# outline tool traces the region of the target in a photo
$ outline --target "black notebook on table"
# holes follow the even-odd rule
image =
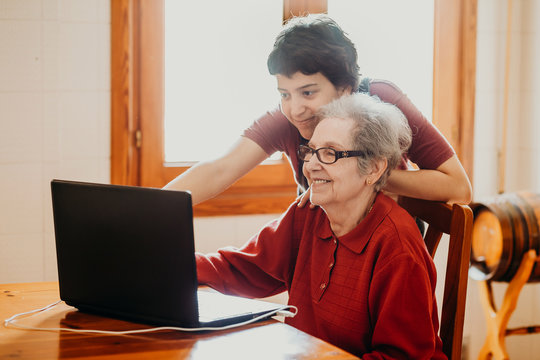
[[[149,188],[88,183],[60,180],[52,180],[51,185],[60,295],[63,301],[79,310],[153,325],[195,328],[223,326],[246,321],[286,306],[258,300],[229,296],[214,292],[198,291],[198,287],[194,249],[192,206],[190,193]]]

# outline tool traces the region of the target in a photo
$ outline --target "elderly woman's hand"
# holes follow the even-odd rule
[[[309,200],[310,198],[310,188],[308,188],[304,193],[297,197],[298,202],[297,206],[300,207],[304,207]],[[315,208],[316,205],[310,203],[310,207],[311,209]]]

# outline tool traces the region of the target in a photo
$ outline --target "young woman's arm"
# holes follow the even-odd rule
[[[468,204],[472,199],[472,190],[470,182],[461,164],[456,155],[454,155],[434,170],[421,169],[419,170],[393,170],[385,187],[385,191],[401,195],[429,200],[442,201],[451,203]]]
[[[268,154],[258,145],[253,141],[245,137],[241,137],[223,156],[213,160],[200,162],[193,166],[187,171],[177,177],[166,185],[163,189],[176,190],[187,190],[191,191],[193,203],[195,205],[218,195],[268,157]]]
[[[432,123],[431,124],[405,94],[394,84],[385,80],[373,79],[370,84],[370,93],[377,96],[384,101],[396,105],[403,113],[407,119],[413,136],[412,143],[407,152],[407,157],[419,167],[419,171],[399,170],[393,170],[385,188],[387,192],[418,198],[455,203],[466,204],[471,201],[472,193],[470,182],[459,160],[448,142]]]

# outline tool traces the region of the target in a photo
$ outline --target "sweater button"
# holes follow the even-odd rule
[[[326,283],[322,283],[320,286],[321,291],[322,290],[325,289],[326,285]]]
[[[332,268],[334,264],[333,262],[329,264],[329,268]]]

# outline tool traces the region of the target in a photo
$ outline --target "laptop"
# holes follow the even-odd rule
[[[153,325],[192,328],[220,327],[243,322],[266,314],[271,316],[288,306],[263,301],[225,295],[215,292],[198,291],[198,287],[194,247],[193,221],[191,196],[189,192],[163,190],[159,189],[78,182],[55,179],[51,181],[52,199],[60,297],[67,304],[81,311]]]

